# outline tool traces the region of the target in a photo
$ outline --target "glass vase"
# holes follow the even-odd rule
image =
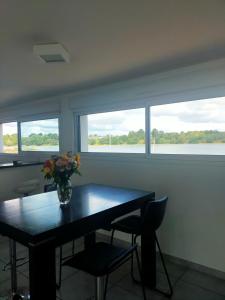
[[[72,195],[72,186],[71,181],[69,178],[66,182],[59,184],[57,184],[57,190],[59,201],[61,206],[68,204],[70,202]]]

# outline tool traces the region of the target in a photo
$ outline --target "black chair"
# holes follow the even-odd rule
[[[69,258],[73,256],[75,252],[75,242],[73,239],[72,244],[72,254],[69,256],[63,257],[63,246],[60,246],[59,249],[59,267],[58,284],[57,282],[56,286],[58,290],[61,286],[62,278],[62,264],[64,260]],[[48,192],[55,191],[57,189],[57,185],[54,183],[50,184],[48,184],[44,185],[44,192]]]
[[[166,266],[165,262],[160,246],[156,233],[157,230],[160,226],[163,220],[165,213],[168,197],[164,197],[161,199],[153,201],[149,201],[146,205],[144,216],[142,217],[136,215],[132,215],[124,218],[112,224],[111,225],[112,232],[111,241],[111,245],[113,242],[113,238],[116,230],[130,234],[131,234],[131,245],[136,244],[137,237],[141,235],[142,228],[147,226],[150,231],[154,233],[155,240],[159,251],[159,253],[165,273],[168,282],[169,288],[169,292],[165,292],[158,289],[154,289],[168,297],[171,297],[173,293],[173,289]],[[131,259],[131,276],[134,281],[137,282],[139,281],[135,279],[133,271],[133,256]]]
[[[136,244],[132,245],[128,249],[101,242],[99,242],[76,254],[71,258],[65,261],[63,265],[78,269],[90,274],[95,277],[95,299],[98,300],[106,299],[107,288],[109,276],[112,272],[118,268],[132,257],[133,253],[135,253],[137,261],[138,269],[141,278],[142,278],[138,253]],[[144,300],[146,299],[145,289],[141,279],[143,296]],[[103,282],[102,282],[105,278],[105,284],[103,288]]]

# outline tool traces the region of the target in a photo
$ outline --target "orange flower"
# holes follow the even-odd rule
[[[77,163],[78,168],[80,165],[80,155],[78,154],[76,155],[75,156],[75,160]]]
[[[49,161],[51,165],[51,169],[54,170],[55,166],[55,164],[53,160],[49,160]]]

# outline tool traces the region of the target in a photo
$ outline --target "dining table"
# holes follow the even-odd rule
[[[22,244],[28,248],[29,256],[29,280],[30,300],[36,300],[45,299],[52,300],[56,300],[56,248],[77,238],[84,237],[84,243],[85,247],[90,247],[95,241],[95,232],[102,228],[109,228],[112,221],[138,209],[144,214],[145,206],[146,202],[155,200],[155,193],[151,191],[146,191],[137,189],[90,183],[73,187],[71,200],[68,205],[60,206],[58,198],[57,191],[55,191],[17,198],[0,202],[0,234],[9,237],[9,239]],[[143,280],[145,285],[151,288],[156,287],[156,247],[154,237],[148,228],[143,227],[141,238],[141,256]]]

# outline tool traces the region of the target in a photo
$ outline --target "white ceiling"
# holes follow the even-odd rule
[[[78,89],[133,77],[148,73],[152,73],[225,56],[225,0],[219,0],[62,0],[0,0],[0,106],[10,105],[19,102],[30,101],[40,97],[62,93]],[[35,43],[58,42],[63,44],[68,50],[71,56],[71,64],[40,64],[37,58],[32,54],[32,48]]]

